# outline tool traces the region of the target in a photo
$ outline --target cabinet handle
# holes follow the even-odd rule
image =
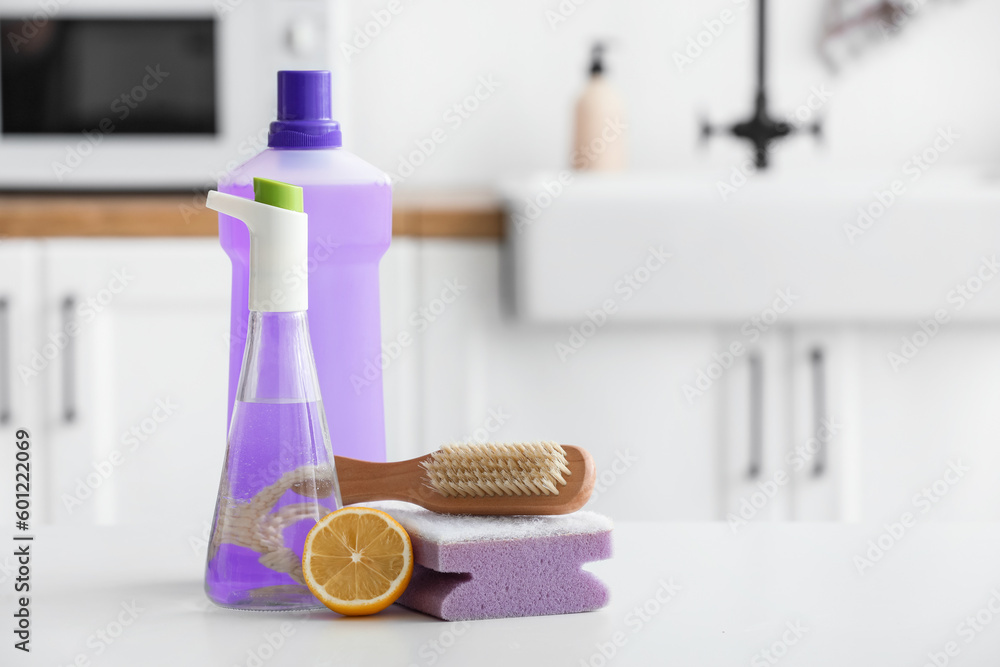
[[[67,335],[67,340],[63,355],[62,402],[63,406],[62,417],[64,423],[73,423],[77,417],[75,393],[75,385],[76,347],[74,337]],[[71,295],[65,297],[61,305],[62,330],[67,333],[71,326],[77,300]]]
[[[826,394],[825,357],[822,349],[817,347],[812,350],[810,357],[811,361],[813,388],[813,432],[818,442],[818,447],[815,456],[812,473],[814,477],[820,477],[826,472],[827,458],[827,442],[820,437],[826,417]]]
[[[9,316],[9,306],[7,297],[0,297],[0,424],[6,425],[11,419],[11,357],[10,344],[11,332]]]
[[[749,415],[749,439],[750,449],[749,464],[747,474],[748,478],[755,479],[761,475],[763,454],[763,374],[761,358],[756,352],[748,357],[750,386]]]

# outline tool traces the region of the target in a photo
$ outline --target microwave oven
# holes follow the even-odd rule
[[[123,0],[5,0],[0,7],[0,190],[182,190],[212,186],[229,171],[266,147],[267,128],[276,111],[276,71],[284,69],[331,69],[336,117],[342,119],[344,84],[334,44],[346,0],[176,0],[158,3]]]

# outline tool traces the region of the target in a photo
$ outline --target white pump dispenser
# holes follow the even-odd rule
[[[598,43],[593,46],[589,80],[576,105],[573,150],[571,161],[573,169],[601,171],[622,171],[626,164],[626,139],[624,129],[625,108],[621,99],[604,75],[604,44]]]
[[[249,310],[261,312],[287,312],[306,311],[308,307],[308,284],[302,272],[308,260],[308,216],[303,211],[302,188],[282,182],[254,177],[254,200],[210,190],[207,197],[207,207],[240,220],[246,224],[250,235]]]

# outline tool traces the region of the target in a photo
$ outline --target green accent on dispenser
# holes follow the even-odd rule
[[[298,186],[270,179],[253,177],[254,201],[297,212],[304,212],[303,203],[303,189]]]

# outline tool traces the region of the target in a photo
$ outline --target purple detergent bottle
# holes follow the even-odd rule
[[[253,199],[253,176],[301,185],[304,191],[304,209],[308,217],[308,258],[306,264],[283,277],[287,284],[308,280],[310,333],[334,454],[371,461],[386,460],[381,355],[379,264],[391,241],[391,181],[385,173],[342,148],[340,125],[331,118],[331,83],[329,71],[279,71],[277,120],[270,125],[268,148],[230,173],[228,181],[219,183],[218,191]],[[228,416],[231,420],[248,327],[249,233],[241,221],[219,214],[220,242],[232,261],[232,280]]]

